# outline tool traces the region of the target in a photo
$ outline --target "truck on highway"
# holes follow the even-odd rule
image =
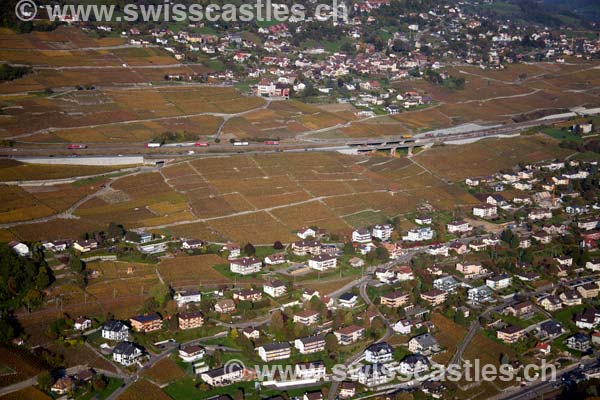
[[[264,141],[264,144],[267,145],[279,145],[280,143],[279,141],[273,140],[267,140],[269,141]]]
[[[237,142],[233,142],[233,146],[248,146],[249,144],[248,142],[242,141],[235,141]]]
[[[157,148],[161,147],[161,143],[147,143],[146,146],[148,148]]]
[[[88,146],[84,144],[69,144],[67,148],[67,149],[72,150],[82,149],[86,149]]]
[[[196,147],[209,147],[209,143],[205,142],[197,142],[193,145]]]

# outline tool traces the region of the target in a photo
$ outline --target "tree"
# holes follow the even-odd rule
[[[125,234],[126,233],[124,228],[122,225],[112,222],[108,225],[107,232],[107,237],[113,239],[118,239],[122,238]]]
[[[38,375],[37,379],[37,383],[38,385],[41,390],[46,392],[50,390],[50,389],[53,384],[53,379],[51,375],[48,371],[43,371]]]
[[[248,256],[253,256],[256,254],[256,250],[254,246],[250,243],[247,243],[244,247],[244,253]]]
[[[285,248],[284,247],[282,243],[280,242],[282,241],[275,241],[273,245],[273,248],[277,250],[281,250]]]
[[[281,311],[275,311],[271,316],[271,327],[274,333],[278,334],[284,331],[284,320],[283,315]]]
[[[355,249],[352,243],[350,242],[348,242],[344,244],[343,250],[344,254],[346,254],[350,255],[355,254]]]
[[[329,355],[336,354],[338,350],[339,346],[339,344],[336,336],[332,333],[328,333],[325,337],[325,349],[328,353]]]
[[[149,292],[152,297],[160,307],[164,306],[170,297],[170,291],[167,286],[159,283],[155,285],[150,288]]]

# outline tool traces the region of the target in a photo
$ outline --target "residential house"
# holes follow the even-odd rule
[[[396,275],[397,279],[401,282],[414,279],[414,275],[412,269],[408,266],[398,266],[400,267],[396,267]]]
[[[264,261],[266,265],[278,265],[286,263],[287,261],[285,254],[281,253],[276,253],[265,257]]]
[[[468,299],[471,303],[476,305],[484,303],[489,302],[493,299],[493,291],[488,285],[483,285],[478,287],[472,288],[467,291],[467,295]]]
[[[88,318],[83,316],[78,316],[74,321],[74,329],[79,331],[83,331],[87,330],[91,328],[92,323],[91,319]]]
[[[309,301],[314,297],[320,298],[320,294],[317,290],[309,288],[305,288],[302,294],[302,300],[305,301]]]
[[[473,229],[468,222],[462,221],[452,221],[446,225],[447,231],[450,233],[460,233],[458,234],[470,232]]]
[[[352,293],[348,292],[347,292],[343,294],[338,298],[338,305],[341,307],[350,309],[355,307],[358,301],[358,296]]]
[[[551,243],[553,237],[544,231],[537,231],[539,232],[534,232],[531,236],[532,238],[536,240],[541,244],[547,244]]]
[[[130,366],[134,364],[143,354],[142,350],[139,346],[134,343],[126,341],[124,341],[117,344],[113,350],[112,355],[113,360],[118,363],[124,366]]]
[[[539,305],[545,309],[547,311],[552,312],[560,310],[563,306],[561,301],[557,296],[553,295],[550,295],[543,298],[539,301]]]
[[[292,243],[292,253],[298,256],[313,255],[317,255],[321,254],[321,244],[319,241],[311,240],[305,240]]]
[[[241,254],[241,250],[240,246],[236,243],[228,242],[222,247],[221,251],[225,251],[228,252],[228,259],[230,260],[238,258]]]
[[[393,380],[394,374],[389,371],[383,364],[374,364],[370,365],[365,365],[360,368],[357,375],[357,379],[359,383],[367,387],[371,387],[383,385],[388,383]]]
[[[264,284],[263,285],[263,291],[270,296],[275,298],[280,297],[286,294],[287,290],[286,286],[282,281],[278,280],[273,280],[275,281],[268,282]]]
[[[302,239],[305,240],[309,238],[315,238],[317,232],[311,228],[309,227],[303,227],[297,232],[297,236]]]
[[[356,394],[356,386],[354,382],[342,382],[340,388],[339,394],[340,398],[344,399],[348,399],[353,398]]]
[[[294,365],[296,379],[313,379],[320,380],[326,376],[326,369],[325,364],[321,361],[314,361],[312,362],[302,363],[298,363]]]
[[[182,307],[188,304],[193,303],[199,303],[201,300],[201,293],[197,290],[179,290],[174,294],[174,299],[177,303],[178,307]]]
[[[433,306],[437,306],[442,304],[446,301],[448,296],[448,292],[438,289],[433,289],[426,292],[421,293],[421,298],[429,303]]]
[[[497,338],[502,341],[510,344],[515,343],[519,341],[524,338],[526,334],[526,330],[517,326],[511,325],[497,330]]]
[[[481,263],[473,262],[466,262],[462,263],[456,263],[456,270],[464,275],[465,279],[472,279],[477,277],[483,274],[487,273],[487,270],[483,267]]]
[[[436,353],[442,350],[437,340],[429,333],[425,333],[414,337],[409,340],[408,345],[408,350],[413,353],[430,354]]]
[[[539,329],[540,335],[543,337],[557,337],[563,334],[564,331],[560,323],[552,320],[544,322],[540,324]]]
[[[260,358],[265,362],[270,362],[278,360],[287,359],[291,357],[291,348],[288,342],[275,342],[273,343],[268,343],[261,346],[256,349]]]
[[[203,326],[204,322],[204,318],[201,312],[187,312],[178,314],[178,323],[179,329],[183,330],[199,328],[199,327]]]
[[[221,299],[216,302],[216,303],[214,307],[216,312],[222,314],[235,312],[236,308],[235,302],[233,300],[229,299]]]
[[[87,240],[83,241],[75,241],[72,246],[73,248],[81,253],[85,253],[94,250],[98,248],[98,242],[94,240]]]
[[[585,265],[585,268],[590,270],[594,272],[596,272],[600,271],[600,259],[593,259],[588,261],[587,261]]]
[[[301,324],[307,326],[315,324],[319,321],[320,316],[319,312],[311,310],[305,309],[294,314],[293,318],[293,322]]]
[[[438,278],[433,281],[433,287],[436,289],[442,290],[449,293],[454,293],[458,286],[459,282],[452,276],[449,275]]]
[[[335,256],[327,254],[321,254],[311,257],[308,261],[308,266],[313,269],[319,271],[324,271],[329,269],[333,269],[337,267],[337,259]]]
[[[430,365],[428,358],[421,354],[412,354],[404,357],[399,364],[399,368],[398,371],[402,374],[406,376],[417,376],[417,375],[427,371],[429,369]]]
[[[515,316],[513,317],[523,318],[534,313],[534,304],[529,301],[525,301],[506,307],[504,311],[505,314]]]
[[[589,299],[597,297],[599,293],[599,288],[597,284],[593,282],[591,282],[577,287],[577,290],[583,299]]]
[[[250,289],[244,289],[237,291],[233,293],[233,298],[234,300],[255,302],[262,300],[262,293],[259,291],[252,288]]]
[[[104,324],[101,329],[101,334],[102,338],[109,340],[116,341],[122,341],[127,339],[129,335],[129,329],[122,321],[114,320],[107,320]]]
[[[248,275],[260,272],[262,267],[262,263],[259,259],[252,257],[245,257],[238,259],[230,260],[230,271],[242,275]]]
[[[500,274],[492,276],[486,279],[486,285],[495,290],[500,290],[509,287],[512,283],[512,278],[510,275],[506,274]]]
[[[361,327],[355,325],[351,325],[340,329],[334,333],[340,345],[348,345],[353,343],[363,338],[365,333],[365,329]]]
[[[412,330],[413,325],[410,321],[406,319],[402,319],[392,325],[392,328],[395,333],[403,335],[409,335]]]
[[[394,291],[380,296],[380,305],[385,306],[392,308],[398,308],[402,306],[407,303],[409,299],[409,295],[407,293],[403,293],[399,291]]]
[[[73,391],[75,387],[75,383],[74,379],[69,376],[65,376],[58,379],[51,387],[50,391],[58,395],[65,395]]]
[[[247,327],[242,330],[242,334],[248,339],[251,340],[255,340],[260,338],[260,331],[257,329],[253,327]]]
[[[576,333],[568,338],[565,342],[566,346],[574,350],[582,352],[587,352],[591,347],[591,340],[589,335],[582,333]]]
[[[391,225],[387,224],[384,224],[380,225],[376,225],[372,228],[372,232],[371,233],[372,237],[379,239],[382,241],[388,241],[391,237],[393,231],[393,227]]]
[[[582,313],[575,316],[574,321],[576,326],[581,329],[593,329],[597,327],[600,323],[600,312],[594,308],[588,308]]]
[[[185,250],[189,250],[200,249],[203,247],[204,243],[203,241],[194,239],[189,239],[191,240],[184,240],[181,245],[181,249]]]
[[[194,345],[182,347],[178,350],[179,357],[185,362],[189,363],[197,361],[203,358],[205,354],[205,349],[200,346]]]
[[[582,298],[580,294],[576,291],[570,290],[565,290],[564,292],[559,295],[559,297],[562,302],[564,306],[569,307],[577,305],[582,304]]]
[[[239,365],[234,363],[234,364],[227,366],[227,368],[223,367],[207,371],[201,374],[200,377],[204,382],[213,387],[226,386],[230,385],[234,383],[242,381],[244,379],[245,371],[243,367]]]
[[[302,354],[310,354],[318,352],[325,350],[325,335],[316,335],[297,339],[294,342],[294,347]]]
[[[426,215],[420,215],[415,218],[415,223],[419,225],[431,225],[432,223],[432,219],[430,216]]]
[[[385,363],[389,362],[393,360],[394,350],[392,346],[385,342],[377,342],[367,347],[364,353],[366,361],[372,363]]]
[[[420,228],[415,228],[408,231],[406,236],[402,236],[402,240],[407,241],[415,242],[432,240],[434,235],[433,230],[429,227],[424,227]]]
[[[146,333],[156,331],[162,329],[162,318],[156,313],[151,313],[135,316],[130,318],[129,321],[134,331]]]
[[[496,206],[491,204],[482,204],[472,208],[473,215],[482,218],[494,218],[496,217],[498,212]]]
[[[360,228],[358,229],[353,231],[352,234],[352,242],[361,243],[367,243],[371,242],[371,234],[368,229],[364,228]]]

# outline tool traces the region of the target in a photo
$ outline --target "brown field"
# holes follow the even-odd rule
[[[21,381],[27,378],[33,377],[40,373],[44,368],[44,367],[37,358],[24,349],[16,348],[18,349],[0,346],[0,364],[8,370],[11,370],[12,372],[0,376],[0,387],[4,387]]]
[[[455,323],[442,315],[438,313],[433,313],[431,319],[436,328],[434,336],[440,344],[446,351],[434,357],[436,362],[446,365],[451,359],[456,351],[458,346],[466,334],[466,329],[462,326]]]
[[[13,181],[42,180],[60,179],[90,175],[107,173],[122,169],[122,167],[82,166],[56,165],[25,164],[14,160],[4,159],[0,161],[0,182]]]
[[[171,398],[166,394],[160,390],[157,386],[145,379],[140,379],[133,384],[125,390],[126,391],[117,398],[120,400],[147,400],[151,399],[156,400],[170,400]]]
[[[161,360],[143,373],[146,378],[160,385],[166,384],[185,376],[185,372],[173,361],[169,357]]]
[[[488,139],[467,145],[438,147],[421,153],[415,156],[418,162],[435,173],[454,181],[461,180],[469,176],[476,176],[490,174],[499,170],[516,165],[522,162],[533,162],[558,158],[563,158],[572,153],[572,151],[559,148],[556,141],[546,136],[537,135],[507,139]],[[452,164],[452,168],[447,167]]]
[[[215,265],[228,264],[227,260],[211,253],[207,255],[187,256],[178,256],[174,258],[164,260],[157,266],[166,283],[174,287],[189,286],[197,286],[201,284],[215,284],[228,283],[229,279],[221,274],[213,268]]]
[[[7,394],[0,396],[0,399],[5,400],[51,400],[52,398],[38,389],[34,387],[26,387],[24,389]]]

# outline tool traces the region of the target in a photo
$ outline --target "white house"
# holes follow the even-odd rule
[[[243,275],[248,275],[260,272],[262,265],[262,261],[256,258],[250,257],[244,257],[240,259],[230,260],[230,272],[237,273]]]
[[[389,362],[393,360],[394,350],[392,346],[385,342],[380,342],[370,345],[365,351],[365,361],[372,363],[384,363]]]
[[[454,221],[447,224],[447,231],[450,233],[465,233],[469,232],[473,229],[468,222],[462,221]]]
[[[429,227],[418,228],[412,229],[408,231],[407,235],[402,237],[402,240],[407,241],[425,241],[433,239],[434,231]]]
[[[487,278],[486,281],[486,285],[492,289],[497,290],[503,289],[508,287],[510,286],[512,282],[512,278],[510,275],[506,274],[500,274]]]
[[[201,300],[201,295],[199,291],[195,290],[181,290],[175,292],[174,299],[177,303],[178,307],[182,307],[187,304],[194,303],[199,303]]]
[[[297,232],[297,236],[304,240],[309,239],[307,238],[312,238],[316,237],[316,231],[311,228],[307,227],[303,227]]]
[[[268,282],[263,285],[263,291],[270,296],[275,298],[283,296],[286,292],[287,288],[283,282],[279,280],[273,280],[275,281]]]
[[[113,350],[112,356],[114,361],[124,366],[129,366],[135,363],[137,359],[141,357],[143,353],[142,349],[134,343],[125,341],[124,341],[117,344]]]
[[[104,323],[101,329],[101,334],[102,338],[115,341],[122,341],[127,339],[129,335],[129,329],[123,322],[116,320],[109,320]]]
[[[483,204],[473,207],[473,215],[482,218],[492,218],[497,216],[497,206],[490,204]]]
[[[371,233],[372,237],[377,238],[383,241],[385,241],[389,240],[391,236],[393,231],[393,227],[392,226],[388,224],[383,224],[385,225],[376,225],[372,228],[372,232]]]
[[[360,228],[358,229],[353,231],[352,234],[352,240],[353,242],[362,243],[367,243],[371,242],[371,234],[368,229],[364,228]]]
[[[14,241],[9,243],[9,247],[18,255],[22,257],[26,257],[28,256],[30,252],[29,248],[26,244]]]
[[[348,308],[349,309],[353,308],[357,304],[358,300],[358,296],[352,293],[347,292],[347,293],[342,294],[338,299],[338,303],[340,307]]]
[[[313,269],[319,271],[323,271],[328,269],[332,269],[337,267],[337,259],[335,256],[327,254],[320,254],[310,258],[308,261],[308,266]]]

